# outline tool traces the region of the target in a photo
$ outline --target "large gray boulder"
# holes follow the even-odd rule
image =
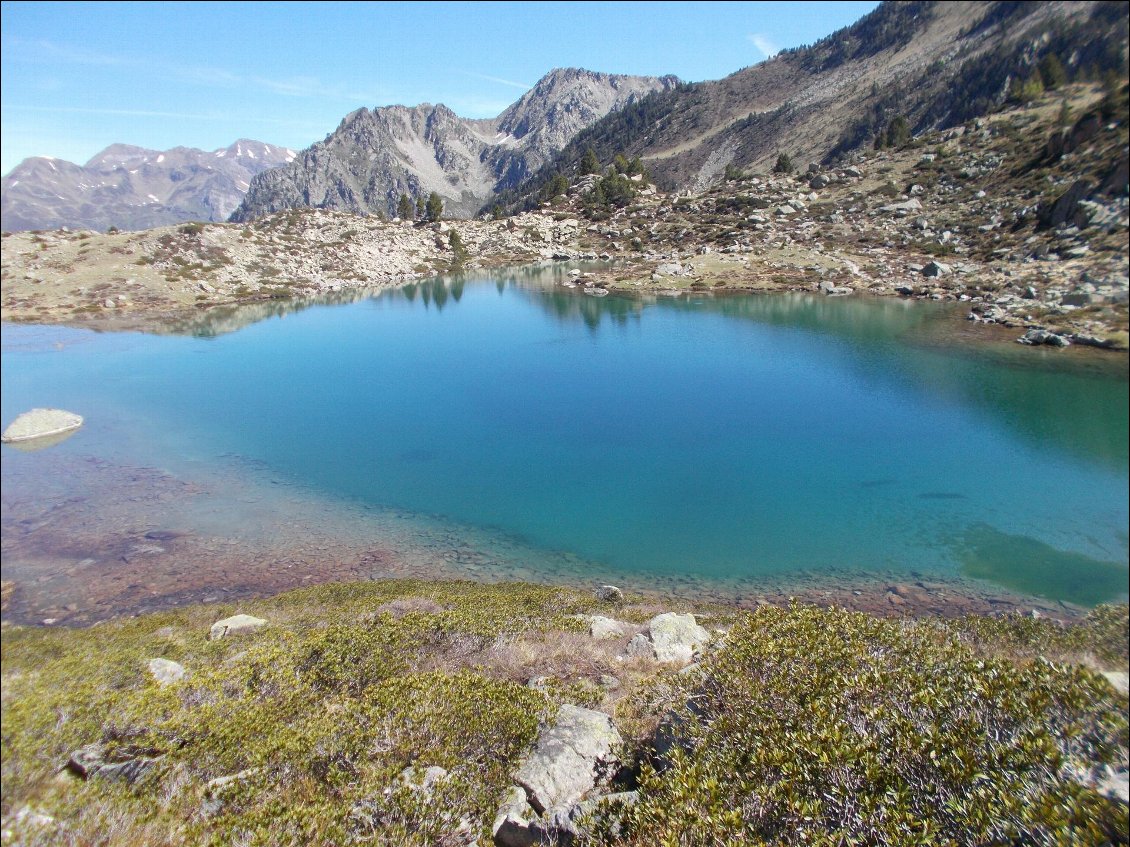
[[[244,614],[238,614],[215,622],[210,629],[209,640],[218,640],[226,637],[251,633],[267,625],[267,620]]]
[[[530,825],[537,817],[537,812],[530,806],[525,792],[522,788],[515,786],[509,790],[498,811],[492,826],[492,836],[497,847],[531,847],[539,841],[538,836],[530,830]]]
[[[616,752],[622,740],[610,717],[604,713],[564,703],[559,709],[554,724],[541,732],[532,752],[519,767],[515,774],[515,782],[524,789],[529,803],[540,814],[552,807],[576,803],[599,783],[611,777],[620,765]]]
[[[664,613],[653,618],[648,625],[649,636],[656,659],[661,662],[678,663],[687,663],[693,660],[695,654],[703,648],[710,640],[710,634],[702,627],[698,625],[692,614]]]

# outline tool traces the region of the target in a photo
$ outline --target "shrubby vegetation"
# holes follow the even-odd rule
[[[586,592],[542,586],[393,581],[307,588],[266,600],[184,609],[77,630],[11,627],[4,629],[2,763],[5,817],[25,806],[56,818],[66,830],[45,829],[42,844],[447,844],[462,823],[486,845],[496,805],[539,726],[563,701],[593,705],[603,696],[591,678],[609,672],[575,614],[595,611],[642,623],[655,608],[600,604]],[[1126,661],[1127,608],[1102,608],[1078,626],[1020,618],[908,621],[796,606],[743,613],[715,608],[710,626],[731,626],[722,648],[709,654],[696,673],[680,674],[643,664],[615,669],[633,689],[613,709],[640,794],[639,803],[589,838],[588,844],[1094,844],[1125,839],[1125,812],[1068,778],[1068,766],[1083,769],[1111,759],[1126,741],[1126,700],[1078,661]],[[54,775],[73,750],[97,740],[113,750],[163,756],[157,769],[133,786],[102,780],[61,782]],[[209,624],[236,611],[259,615],[271,623],[253,635],[207,642]],[[397,775],[411,765],[445,767],[450,775],[430,800],[397,784]],[[156,655],[185,665],[188,678],[162,689],[145,670]],[[209,813],[201,804],[211,778],[245,772]],[[674,744],[662,756],[648,752],[658,722]],[[534,674],[550,674],[543,691],[524,684]]]
[[[735,625],[724,648],[702,665],[701,673],[680,681],[686,705],[667,720],[680,740],[666,759],[645,768],[640,778],[640,802],[623,815],[631,844],[794,844],[817,845],[1081,844],[1126,843],[1126,810],[1069,779],[1068,770],[1114,760],[1127,738],[1125,703],[1100,675],[1080,667],[1060,667],[1041,659],[1021,663],[971,650],[946,623],[881,620],[859,614],[800,608],[764,608]],[[1010,623],[972,626],[975,631],[996,630],[1005,636],[1057,638],[1038,622],[1017,634]],[[1125,638],[1126,608],[1116,615],[1118,634]],[[1111,612],[1101,612],[1098,627],[1081,632],[1103,632]]]

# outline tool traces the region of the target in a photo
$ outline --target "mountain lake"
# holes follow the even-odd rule
[[[1126,356],[1083,350],[1026,349],[1010,340],[971,343],[955,304],[815,295],[594,297],[560,286],[567,269],[559,266],[430,280],[334,303],[282,303],[211,311],[167,334],[101,333],[71,328],[3,325],[3,424],[32,407],[58,407],[84,415],[86,426],[60,444],[33,453],[3,448],[4,576],[28,587],[25,615],[101,615],[257,588],[232,551],[254,550],[299,585],[346,544],[353,557],[349,572],[317,571],[315,579],[413,575],[616,584],[738,597],[764,587],[925,580],[954,581],[1084,606],[1128,597],[1128,384]],[[116,580],[118,590],[90,600],[91,585]]]

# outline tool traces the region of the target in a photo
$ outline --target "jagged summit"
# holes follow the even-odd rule
[[[498,191],[512,186],[539,167],[578,132],[606,115],[653,92],[674,88],[678,79],[607,74],[572,68],[552,70],[497,118],[485,120],[464,119],[442,104],[398,105],[358,109],[346,115],[333,133],[300,154],[290,166],[257,176],[232,220],[243,221],[287,208],[318,207],[365,213],[392,214],[401,192],[417,198],[434,191],[443,198],[448,215],[471,216]]]

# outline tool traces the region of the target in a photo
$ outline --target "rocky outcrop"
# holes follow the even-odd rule
[[[558,69],[545,76],[522,98],[493,120],[462,119],[444,105],[392,106],[356,110],[345,117],[333,133],[300,154],[289,166],[257,176],[231,221],[244,222],[284,209],[309,207],[394,216],[400,194],[422,199],[435,192],[443,199],[445,215],[470,218],[497,192],[513,186],[540,166],[579,131],[609,113],[651,92],[675,86],[676,79],[605,74],[575,69]]]
[[[605,640],[618,638],[624,635],[624,626],[621,622],[614,619],[598,615],[593,615],[588,617],[589,629],[589,633],[592,638],[600,640]]]
[[[139,749],[128,746],[113,750],[100,743],[88,744],[72,753],[65,766],[66,771],[85,780],[95,777],[110,780],[121,780],[131,784],[140,781],[150,774],[163,757],[154,750],[145,748]]]
[[[531,753],[523,760],[514,775],[517,785],[509,790],[499,809],[492,828],[495,843],[501,847],[526,847],[530,845],[568,843],[577,831],[575,822],[590,808],[580,805],[587,794],[610,780],[621,765],[617,754],[622,741],[609,715],[565,703],[559,709],[554,724],[542,730]]]
[[[262,171],[287,164],[295,158],[295,151],[243,138],[226,147],[211,151],[182,147],[160,151],[120,144],[111,145],[82,166],[49,157],[28,158],[4,177],[0,189],[0,223],[5,231],[76,228],[136,230],[190,221],[225,221],[240,203],[254,176]]]
[[[700,626],[692,614],[664,613],[653,618],[648,625],[648,639],[656,660],[661,662],[685,664],[693,660],[696,653],[700,651],[709,643],[711,636],[704,628]]]

